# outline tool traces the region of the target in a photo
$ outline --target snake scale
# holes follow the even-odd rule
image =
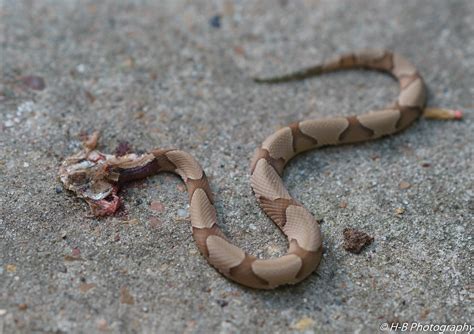
[[[400,93],[395,103],[384,109],[347,117],[334,117],[301,121],[282,128],[270,135],[255,152],[251,164],[251,184],[257,200],[264,211],[288,238],[289,246],[287,253],[281,257],[268,259],[258,259],[231,243],[224,235],[218,225],[212,194],[206,175],[200,165],[189,153],[175,149],[157,149],[142,155],[130,154],[119,156],[104,154],[96,150],[98,135],[93,136],[86,142],[82,151],[66,159],[61,166],[59,175],[66,188],[85,199],[96,216],[113,214],[121,204],[117,191],[125,183],[162,172],[171,172],[179,175],[186,185],[189,196],[192,233],[198,248],[211,265],[231,280],[252,288],[271,289],[284,284],[292,284],[302,281],[318,267],[322,256],[322,239],[319,224],[308,210],[288,193],[281,178],[284,167],[295,155],[308,150],[325,146],[361,142],[396,133],[406,128],[420,116],[425,106],[425,86],[422,78],[413,64],[401,55],[384,50],[366,50],[360,52],[343,55],[308,69],[285,76],[267,79],[256,79],[257,82],[272,83],[303,79],[311,76],[339,70],[360,68],[387,72],[399,81]]]

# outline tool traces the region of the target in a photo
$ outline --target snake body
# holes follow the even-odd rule
[[[318,268],[322,255],[322,240],[319,224],[305,207],[290,195],[283,184],[281,176],[285,165],[295,156],[304,151],[325,146],[359,142],[377,138],[403,130],[419,117],[425,105],[425,86],[422,78],[413,65],[401,55],[383,50],[353,53],[337,57],[322,64],[287,76],[255,80],[264,83],[275,83],[303,79],[311,76],[338,70],[361,68],[387,72],[397,79],[400,85],[400,93],[396,102],[391,107],[355,116],[304,120],[282,128],[270,135],[255,152],[251,164],[251,185],[258,201],[264,211],[288,238],[289,246],[287,253],[281,257],[268,259],[258,259],[231,243],[224,235],[218,226],[212,193],[206,175],[200,165],[189,153],[174,149],[158,149],[142,155],[129,154],[121,157],[101,153],[94,148],[96,143],[88,144],[83,151],[65,160],[60,169],[60,177],[67,188],[74,191],[88,202],[96,215],[112,214],[117,208],[119,203],[117,195],[118,188],[125,183],[162,172],[171,172],[179,175],[186,185],[189,196],[192,233],[198,248],[211,265],[231,280],[252,288],[271,289],[281,285],[298,283]]]

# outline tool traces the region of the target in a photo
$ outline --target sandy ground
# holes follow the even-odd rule
[[[0,333],[196,333],[377,332],[383,323],[463,324],[473,320],[473,192],[474,0],[379,1],[173,1],[34,1],[2,0],[0,10],[1,73],[0,88],[0,204],[1,216]],[[210,267],[198,252],[190,233],[187,196],[178,178],[162,174],[126,188],[124,208],[119,216],[99,220],[88,217],[88,205],[62,189],[56,175],[61,160],[79,149],[81,132],[102,131],[101,150],[112,153],[120,143],[128,143],[136,152],[158,147],[178,147],[195,154],[210,177],[223,230],[239,245],[261,257],[283,254],[287,242],[259,208],[249,187],[248,164],[254,149],[274,130],[295,120],[341,114],[350,115],[386,105],[397,96],[397,85],[386,75],[355,71],[275,86],[256,85],[249,78],[253,75],[273,75],[308,66],[334,54],[368,47],[384,47],[403,53],[416,64],[429,86],[429,105],[464,109],[466,118],[458,123],[421,120],[400,135],[368,143],[313,151],[295,159],[286,169],[285,181],[291,193],[322,221],[325,251],[319,270],[298,286],[256,292],[231,283]],[[355,227],[373,236],[375,241],[358,256],[343,250],[343,228]]]

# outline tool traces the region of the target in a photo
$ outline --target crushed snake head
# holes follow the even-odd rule
[[[118,196],[120,171],[126,168],[139,168],[154,158],[152,154],[145,154],[141,155],[133,154],[127,154],[119,157],[112,155],[102,153],[96,149],[98,137],[98,133],[96,132],[84,140],[82,150],[64,160],[59,169],[59,177],[65,188],[73,192],[79,197],[84,199],[90,207],[91,211],[94,216],[105,216],[114,214],[119,208],[121,203],[120,197]]]

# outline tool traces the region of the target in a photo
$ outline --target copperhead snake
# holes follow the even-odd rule
[[[98,137],[97,133],[84,143],[84,149],[64,161],[60,167],[59,176],[65,187],[86,200],[95,216],[112,215],[121,204],[117,193],[122,184],[162,172],[171,172],[180,176],[186,185],[189,196],[192,233],[198,248],[211,265],[229,279],[251,288],[270,289],[286,284],[294,284],[303,280],[317,268],[321,260],[323,247],[319,224],[308,210],[288,193],[281,178],[285,166],[295,155],[308,150],[325,146],[361,142],[396,133],[406,128],[420,116],[425,106],[425,86],[422,78],[413,64],[401,55],[383,50],[365,51],[336,57],[314,67],[288,75],[269,79],[255,79],[259,83],[275,83],[301,79],[320,74],[339,70],[360,68],[387,72],[399,81],[400,93],[396,102],[391,106],[384,109],[348,117],[334,117],[301,121],[282,128],[270,135],[256,151],[251,162],[251,184],[257,200],[264,211],[288,238],[289,247],[286,255],[277,258],[259,259],[231,243],[224,235],[217,224],[216,210],[213,205],[213,196],[206,175],[200,165],[189,153],[175,149],[156,149],[143,155],[130,154],[119,156],[105,154],[96,150]]]

